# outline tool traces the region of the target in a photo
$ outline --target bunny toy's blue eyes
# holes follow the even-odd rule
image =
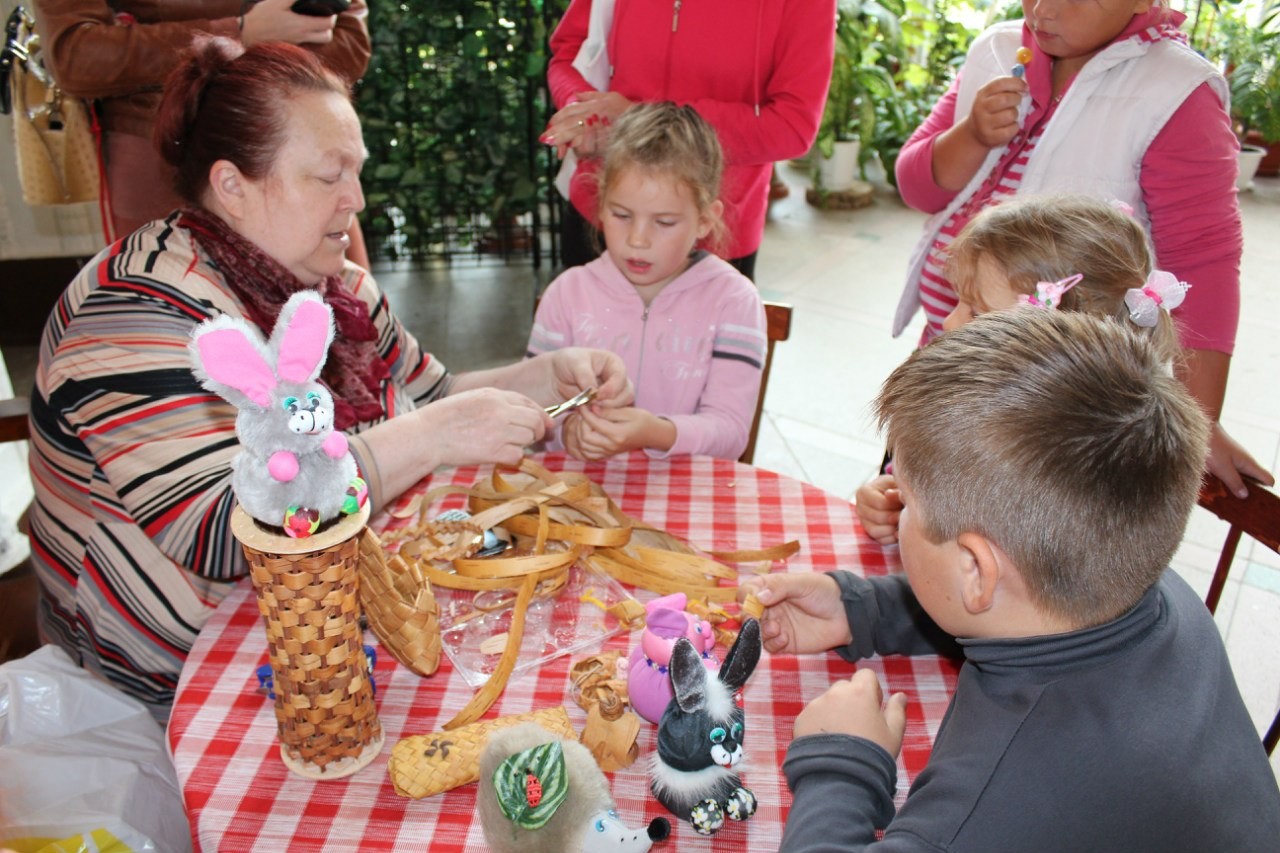
[[[714,727],[709,734],[710,741],[714,744],[718,744],[723,743],[727,736],[727,733],[725,729],[721,727]]]
[[[309,392],[306,394],[309,409],[313,411],[320,407],[321,403],[320,395],[315,392]]]
[[[283,407],[287,412],[296,413],[299,407],[299,402],[297,398],[292,396],[288,396],[282,402]]]
[[[602,833],[605,831],[606,827],[603,819],[597,819],[595,822],[595,829],[598,833]]]
[[[739,722],[735,722],[731,728],[731,736],[736,740],[741,740],[744,728],[743,724]]]

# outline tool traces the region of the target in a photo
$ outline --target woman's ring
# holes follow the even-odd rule
[[[579,119],[576,123],[577,127],[582,127],[585,125],[585,121],[583,119]]]

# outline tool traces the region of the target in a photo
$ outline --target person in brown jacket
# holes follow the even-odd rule
[[[282,41],[306,47],[351,85],[365,73],[371,51],[365,0],[355,0],[339,15],[319,17],[294,13],[289,0],[34,0],[37,23],[50,71],[66,93],[98,101],[113,234],[122,236],[182,205],[173,187],[171,170],[158,155],[151,138],[163,84],[197,32],[239,39],[246,47],[266,41]],[[353,261],[367,267],[362,239]],[[353,248],[360,229],[352,228]]]

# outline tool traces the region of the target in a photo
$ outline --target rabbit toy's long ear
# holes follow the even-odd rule
[[[241,319],[223,315],[200,324],[193,333],[189,348],[192,355],[193,371],[205,388],[218,394],[239,408],[254,406],[265,408],[269,406],[271,394],[277,383],[275,375],[267,359],[265,345],[256,329]]]
[[[270,346],[277,353],[276,372],[282,381],[298,383],[312,382],[319,376],[335,333],[331,309],[315,291],[300,291],[292,296],[282,308],[273,331]]]
[[[759,623],[755,618],[749,618],[743,622],[738,637],[726,655],[721,666],[718,677],[732,691],[741,690],[756,667],[760,658],[762,641]]]
[[[707,671],[698,653],[687,638],[682,637],[675,641],[669,666],[674,698],[680,709],[688,715],[702,710],[707,705],[707,690],[708,680]]]

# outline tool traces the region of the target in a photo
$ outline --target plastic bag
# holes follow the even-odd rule
[[[145,853],[191,850],[191,837],[176,774],[165,747],[163,731],[143,705],[74,665],[60,647],[46,645],[29,656],[0,665],[0,845],[22,853]]]

